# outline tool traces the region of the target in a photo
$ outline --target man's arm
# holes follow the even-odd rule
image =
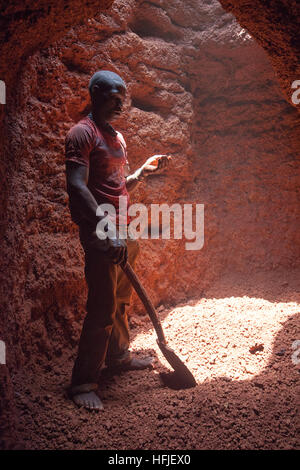
[[[71,162],[66,162],[67,191],[69,195],[70,200],[74,201],[78,207],[82,218],[84,219],[92,225],[96,227],[96,225],[100,218],[96,216],[96,212],[98,205],[94,197],[90,191],[87,186],[89,171],[88,167],[69,161]]]
[[[97,223],[104,217],[96,216],[96,212],[98,205],[94,197],[87,186],[88,176],[89,171],[88,167],[72,162],[67,162],[66,165],[67,190],[71,201],[72,199],[78,207],[82,218],[88,222],[91,226],[96,228]],[[118,238],[114,239],[107,238],[103,240],[98,239],[98,243],[99,249],[104,251],[113,263],[119,264],[127,260],[127,247],[125,241]]]
[[[140,182],[144,181],[146,177],[150,174],[167,167],[169,163],[171,157],[167,155],[155,155],[149,158],[148,158],[146,162],[132,174],[126,177],[126,187],[128,191],[131,191],[137,187]]]
[[[128,192],[132,191],[133,190],[138,186],[140,182],[144,181],[145,175],[141,166],[135,173],[134,173],[126,177],[126,187]]]

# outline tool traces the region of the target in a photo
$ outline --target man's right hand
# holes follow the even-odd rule
[[[117,264],[122,264],[122,263],[126,264],[127,258],[128,256],[126,240],[118,238],[111,238],[107,237],[103,239],[99,238],[96,231],[93,231],[90,235],[86,241],[88,247],[94,250],[102,251],[109,259],[112,263]]]
[[[114,264],[126,264],[127,259],[128,255],[127,250],[127,245],[125,240],[124,239],[114,238],[116,239],[110,238],[106,238],[108,248],[106,252],[107,255]]]
[[[100,239],[97,235],[96,231],[92,233],[92,237],[89,242],[89,244],[92,248],[103,252],[109,258],[111,262],[115,264],[119,264],[126,263],[128,254],[127,251],[127,247],[126,240],[117,238],[110,238],[108,237],[104,239]]]

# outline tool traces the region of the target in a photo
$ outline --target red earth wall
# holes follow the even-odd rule
[[[132,169],[137,168],[149,155],[166,152],[175,155],[169,173],[155,176],[133,194],[133,201],[146,203],[204,203],[205,215],[205,243],[200,251],[185,251],[185,240],[143,240],[137,270],[156,305],[181,302],[191,297],[199,297],[217,278],[230,272],[250,272],[277,270],[291,270],[299,266],[299,116],[296,109],[285,101],[266,53],[217,1],[129,1],[115,0],[111,10],[104,13],[89,10],[90,19],[72,29],[62,38],[54,37],[50,47],[41,49],[40,39],[31,43],[23,56],[16,45],[16,57],[24,57],[15,92],[11,95],[5,118],[5,147],[3,171],[6,183],[3,198],[3,270],[1,317],[8,358],[11,369],[31,360],[39,363],[61,354],[63,348],[73,347],[77,342],[85,307],[86,290],[83,271],[83,256],[76,227],[70,221],[65,185],[64,140],[67,129],[86,112],[88,101],[87,84],[91,74],[101,68],[113,70],[121,75],[129,85],[124,115],[114,125],[125,135]],[[135,297],[130,313],[142,311]],[[55,25],[51,21],[47,35],[49,43]],[[227,6],[238,17],[238,7]],[[78,10],[72,21],[80,18]],[[25,44],[29,41],[24,31]],[[243,25],[249,25],[243,16]]]

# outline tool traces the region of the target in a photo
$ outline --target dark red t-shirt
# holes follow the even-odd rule
[[[110,125],[108,129],[102,128],[100,130],[93,120],[88,116],[80,121],[70,129],[66,137],[65,148],[66,161],[71,161],[85,166],[89,168],[89,176],[87,186],[95,198],[98,204],[106,203],[110,203],[116,208],[117,220],[118,223],[128,223],[128,217],[119,220],[119,197],[124,195],[127,199],[127,208],[129,204],[129,195],[126,188],[125,167],[128,164],[125,140],[120,132],[115,131]],[[82,222],[82,217],[75,201],[70,200],[70,207],[72,219],[77,223]]]

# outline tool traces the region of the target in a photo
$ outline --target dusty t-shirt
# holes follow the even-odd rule
[[[110,125],[107,129],[98,127],[89,115],[80,121],[70,129],[66,137],[65,146],[65,151],[66,161],[73,162],[83,165],[89,168],[89,174],[87,186],[95,198],[98,204],[109,203],[115,207],[117,216],[117,223],[128,223],[128,219],[127,215],[119,220],[119,197],[124,195],[127,200],[127,208],[129,204],[129,195],[126,188],[125,169],[128,164],[125,140],[120,132],[115,131]],[[69,202],[72,219],[78,224],[82,223],[83,218],[75,199],[71,197]]]

